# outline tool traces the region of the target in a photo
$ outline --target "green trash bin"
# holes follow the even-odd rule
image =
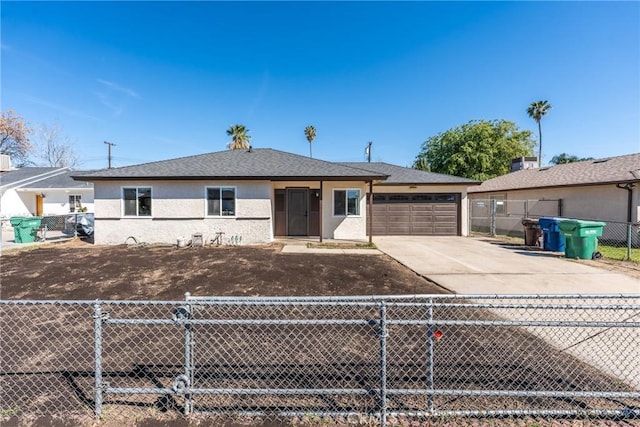
[[[13,228],[14,232],[14,239],[15,243],[22,243],[22,240],[19,226],[23,219],[26,219],[26,217],[15,216],[17,217],[11,217],[10,219],[10,223]]]
[[[560,230],[565,235],[565,257],[569,258],[588,259],[592,259],[599,258],[599,252],[597,252],[598,237],[602,236],[603,227],[607,224],[603,222],[569,219],[561,219],[558,225]]]
[[[20,234],[20,242],[16,241],[18,243],[26,243],[35,242],[37,234],[37,229],[41,227],[42,217],[27,217],[23,218],[19,225],[17,226],[18,234]]]

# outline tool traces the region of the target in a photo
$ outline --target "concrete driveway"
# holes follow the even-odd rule
[[[374,242],[381,251],[394,258],[417,273],[458,294],[582,294],[631,294],[640,292],[640,281],[631,277],[566,259],[559,254],[540,251],[532,251],[514,246],[508,246],[486,238],[459,237],[403,236],[383,236],[374,238]]]

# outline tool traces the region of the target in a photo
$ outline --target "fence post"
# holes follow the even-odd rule
[[[96,418],[101,418],[103,396],[102,383],[102,315],[101,306],[99,302],[94,303],[94,359],[95,367],[94,390],[94,409]]]
[[[433,400],[434,378],[434,372],[433,367],[434,361],[433,352],[434,348],[433,343],[434,336],[433,323],[433,299],[429,297],[428,306],[428,327],[427,332],[428,336],[427,349],[427,390],[429,390],[428,399],[428,412],[433,413]]]
[[[387,358],[387,354],[386,343],[388,334],[386,320],[386,306],[383,301],[380,305],[380,421],[382,427],[386,427],[387,415],[387,376],[386,372]]]
[[[496,218],[497,204],[497,200],[495,199],[491,199],[490,210],[490,228],[489,233],[492,238],[496,235]]]
[[[528,218],[529,216],[528,201],[530,200],[524,200],[524,218]]]
[[[632,240],[632,223],[628,221],[627,226],[627,249],[626,260],[631,260]]]
[[[186,311],[185,316],[185,332],[184,336],[185,354],[185,358],[184,362],[185,366],[185,375],[188,380],[187,388],[191,388],[193,385],[194,376],[193,369],[193,335],[192,326],[190,322],[192,314],[191,305],[188,304],[184,306]],[[185,405],[184,409],[185,415],[191,414],[193,410],[193,396],[189,393],[185,393]],[[186,293],[186,297],[188,298],[189,293]]]

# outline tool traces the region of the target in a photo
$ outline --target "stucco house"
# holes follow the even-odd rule
[[[88,212],[93,212],[93,185],[88,182],[74,181],[71,176],[74,172],[67,168],[45,167],[24,167],[19,169],[7,170],[0,172],[0,215],[3,220],[3,226],[8,226],[7,219],[13,216],[29,216],[60,215],[75,212],[79,207],[87,208]]]
[[[507,202],[511,200],[542,200],[559,201],[551,214],[555,216],[622,222],[638,222],[640,218],[640,153],[626,155],[538,168],[524,169],[485,181],[479,186],[469,188],[469,196],[470,200],[489,199]]]
[[[121,244],[130,236],[145,242],[175,242],[180,237],[186,238],[201,232],[206,242],[220,231],[226,239],[233,238],[245,244],[271,242],[277,237],[296,236],[313,236],[331,239],[366,239],[372,229],[372,235],[388,234],[467,235],[466,203],[468,186],[479,183],[463,178],[417,171],[383,163],[340,163],[323,161],[272,149],[226,150],[224,151],[93,172],[75,176],[75,180],[93,182],[95,195],[95,242],[101,244]],[[374,197],[370,200],[366,195],[373,190]]]

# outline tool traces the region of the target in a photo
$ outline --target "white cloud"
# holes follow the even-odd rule
[[[97,82],[114,91],[123,93],[130,97],[139,99],[140,95],[134,90],[129,88],[124,87],[114,82],[113,82],[98,78]]]

